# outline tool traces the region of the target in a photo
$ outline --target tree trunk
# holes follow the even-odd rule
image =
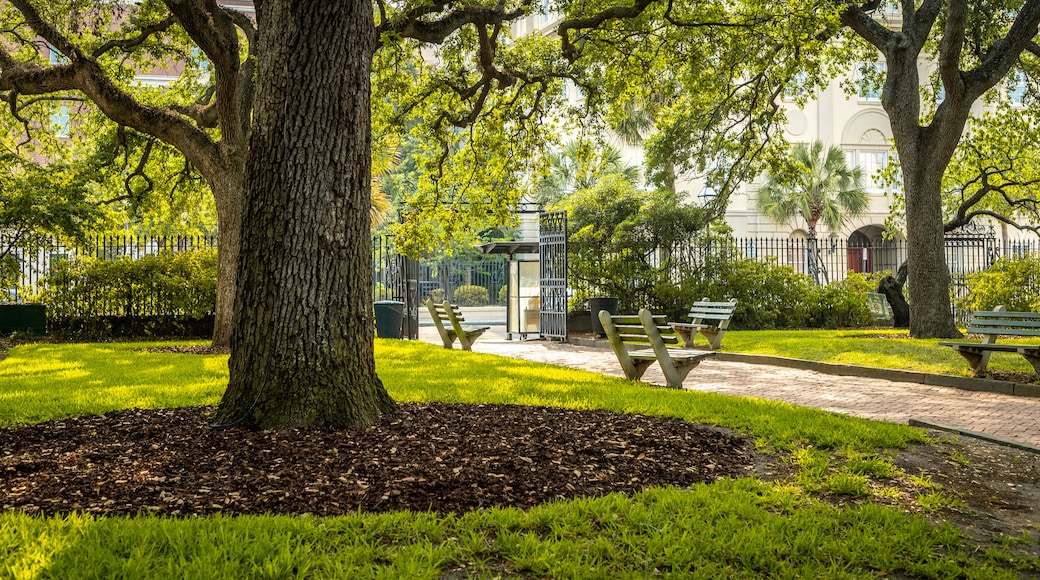
[[[218,231],[218,257],[215,318],[212,340],[212,346],[219,348],[229,347],[232,325],[238,263],[240,248],[243,202],[244,165],[238,170],[231,169],[210,181],[217,211]]]
[[[282,429],[312,426],[341,427],[367,425],[397,407],[375,374],[371,287],[371,256],[368,219],[370,171],[370,69],[375,42],[371,2],[367,0],[265,0],[256,4],[259,27],[257,97],[245,184],[245,202],[231,348],[229,385],[214,420],[219,425]]]
[[[899,150],[903,172],[906,206],[908,260],[907,260],[910,313],[910,336],[917,338],[957,338],[961,336],[953,317],[950,296],[950,276],[946,260],[942,210],[941,180],[946,165],[938,168],[921,157],[927,154],[928,148],[908,147]]]
[[[912,43],[904,43],[892,47],[885,55],[888,69],[883,96],[883,105],[889,117],[902,172],[906,209],[908,260],[908,293],[910,309],[910,336],[917,338],[955,338],[961,335],[954,322],[950,299],[950,280],[945,254],[941,185],[943,176],[965,126],[971,102],[964,99],[950,96],[927,128],[920,125],[920,102],[917,51],[910,50]]]

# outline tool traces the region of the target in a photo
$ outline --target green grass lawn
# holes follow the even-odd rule
[[[652,489],[630,497],[619,495],[554,502],[530,510],[494,509],[444,516],[411,512],[331,518],[276,516],[190,518],[69,516],[49,518],[0,513],[0,576],[15,578],[117,577],[140,578],[335,578],[437,578],[446,576],[632,578],[672,575],[686,577],[847,577],[880,576],[1014,578],[1020,572],[1040,574],[1040,559],[1017,556],[1005,548],[980,547],[951,525],[935,525],[904,510],[940,509],[944,504],[942,493],[924,484],[911,506],[896,503],[889,477],[899,477],[884,450],[925,440],[923,432],[906,426],[858,419],[771,401],[655,388],[591,373],[412,342],[377,340],[377,370],[396,400],[548,405],[662,415],[731,427],[754,438],[762,449],[783,452],[798,477],[775,485],[747,477],[684,489]],[[66,345],[39,344],[16,347],[0,365],[0,424],[13,425],[130,407],[162,407],[217,403],[226,379],[226,356],[141,353],[142,343]],[[819,498],[820,489],[848,498],[840,508]]]
[[[787,357],[833,363],[916,371],[970,377],[968,362],[951,348],[938,345],[941,339],[911,339],[906,330],[889,329],[740,331],[727,331],[722,343],[722,351]],[[1018,353],[992,353],[989,370],[1034,373],[1032,366]],[[1002,343],[1036,344],[1036,340],[1001,338]],[[977,339],[964,338],[966,342],[978,342]]]

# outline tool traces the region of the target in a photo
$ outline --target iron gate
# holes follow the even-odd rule
[[[386,235],[373,236],[372,245],[373,267],[373,300],[392,300],[404,303],[405,314],[402,332],[403,338],[418,340],[419,297],[418,292],[418,261],[398,254],[394,248],[392,236]]]
[[[945,244],[946,260],[951,278],[952,300],[955,318],[962,324],[967,322],[971,312],[960,311],[957,307],[958,300],[967,296],[969,289],[967,283],[968,275],[988,269],[1000,256],[1000,248],[993,228],[971,222],[947,233],[944,240]]]
[[[545,339],[567,341],[567,219],[565,210],[539,213],[540,312],[540,335]]]

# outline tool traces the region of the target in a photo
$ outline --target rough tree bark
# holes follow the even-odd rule
[[[368,222],[370,170],[370,69],[376,41],[371,1],[265,0],[256,3],[259,27],[257,96],[245,185],[245,202],[231,349],[229,386],[215,416],[215,424],[278,429],[306,426],[344,427],[368,424],[397,407],[375,374]]]

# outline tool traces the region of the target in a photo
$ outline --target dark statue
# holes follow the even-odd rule
[[[893,313],[895,328],[909,328],[910,316],[910,308],[903,294],[903,287],[907,278],[905,262],[899,269],[896,277],[890,276],[886,276],[879,281],[877,292],[885,295]]]

